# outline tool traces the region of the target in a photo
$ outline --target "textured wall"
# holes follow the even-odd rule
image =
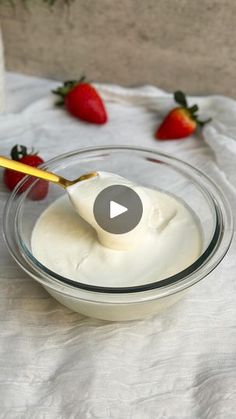
[[[236,26],[235,22],[236,10],[236,0],[230,0],[74,0],[70,7],[63,6],[63,1],[57,3],[51,11],[38,0],[28,0],[28,3],[35,3],[26,10],[19,1],[14,9],[7,5],[0,6],[0,16],[5,44],[7,68],[12,70],[61,79],[76,77],[83,72],[92,80],[120,83],[130,85],[140,83],[152,83],[169,90],[180,88],[193,93],[221,93],[236,96],[235,76],[236,72]]]

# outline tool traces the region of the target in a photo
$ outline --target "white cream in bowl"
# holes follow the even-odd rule
[[[31,242],[33,255],[44,265],[51,270],[62,276],[85,284],[114,287],[124,287],[140,285],[158,281],[175,274],[181,271],[193,263],[201,253],[201,234],[198,222],[192,211],[179,200],[174,197],[162,192],[139,186],[117,175],[100,171],[98,176],[78,183],[68,189],[69,196],[63,196],[48,207],[39,218],[34,228]],[[111,234],[102,229],[97,223],[92,210],[97,194],[109,185],[121,184],[133,188],[141,199],[143,206],[143,215],[138,225],[128,233],[122,234]]]

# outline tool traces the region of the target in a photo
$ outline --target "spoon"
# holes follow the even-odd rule
[[[48,181],[57,184],[65,189],[70,186],[78,182],[97,176],[97,172],[93,172],[85,174],[74,180],[69,180],[50,172],[34,167],[27,165],[23,163],[0,156],[0,167],[3,167],[9,169],[28,175]]]

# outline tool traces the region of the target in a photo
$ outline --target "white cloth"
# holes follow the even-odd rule
[[[185,298],[168,311],[147,320],[121,323],[110,323],[84,317],[65,308],[55,301],[34,281],[18,268],[9,255],[2,239],[0,245],[0,418],[49,419],[91,418],[140,419],[236,419],[236,261],[235,254],[236,244],[234,240],[230,250],[220,265],[211,275],[190,289]],[[213,178],[229,197],[235,212],[236,206],[236,101],[222,97],[191,98],[191,103],[199,102],[204,118],[212,115],[213,121],[203,129],[203,135],[179,141],[159,142],[154,140],[153,133],[162,116],[173,106],[173,97],[151,86],[132,89],[103,85],[98,86],[103,96],[108,99],[109,123],[101,127],[84,123],[70,117],[66,112],[53,107],[54,97],[49,93],[58,83],[14,74],[7,74],[7,113],[0,116],[0,154],[8,155],[11,147],[17,143],[36,147],[45,159],[76,148],[106,144],[129,144],[148,147],[175,155],[195,165]],[[1,216],[8,193],[0,182],[0,204]]]

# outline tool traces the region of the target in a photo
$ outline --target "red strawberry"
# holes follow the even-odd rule
[[[175,101],[182,106],[175,108],[169,112],[155,133],[155,137],[160,140],[164,140],[177,139],[184,138],[190,136],[196,129],[198,125],[202,126],[206,123],[210,121],[210,119],[206,121],[199,121],[196,113],[198,110],[198,105],[193,105],[192,107],[188,107],[187,101],[185,95],[180,91],[174,92]]]
[[[37,167],[44,162],[43,159],[36,154],[27,154],[27,149],[23,146],[15,145],[12,150],[11,155],[12,159],[21,162],[30,166]],[[12,191],[15,187],[25,176],[24,174],[14,171],[10,169],[5,169],[3,174],[3,178],[4,182],[8,189]],[[40,200],[46,197],[48,190],[48,182],[42,180],[38,180],[35,186],[30,190],[29,197],[33,200]],[[24,185],[23,184],[19,190],[20,193],[24,192],[36,179],[31,178]]]
[[[103,102],[100,96],[96,90],[91,84],[83,82],[84,78],[79,81],[66,81],[63,86],[52,92],[58,95],[62,98],[57,104],[60,105],[64,105],[68,112],[75,117],[85,121],[97,124],[102,124],[106,123],[108,118],[106,110]]]

